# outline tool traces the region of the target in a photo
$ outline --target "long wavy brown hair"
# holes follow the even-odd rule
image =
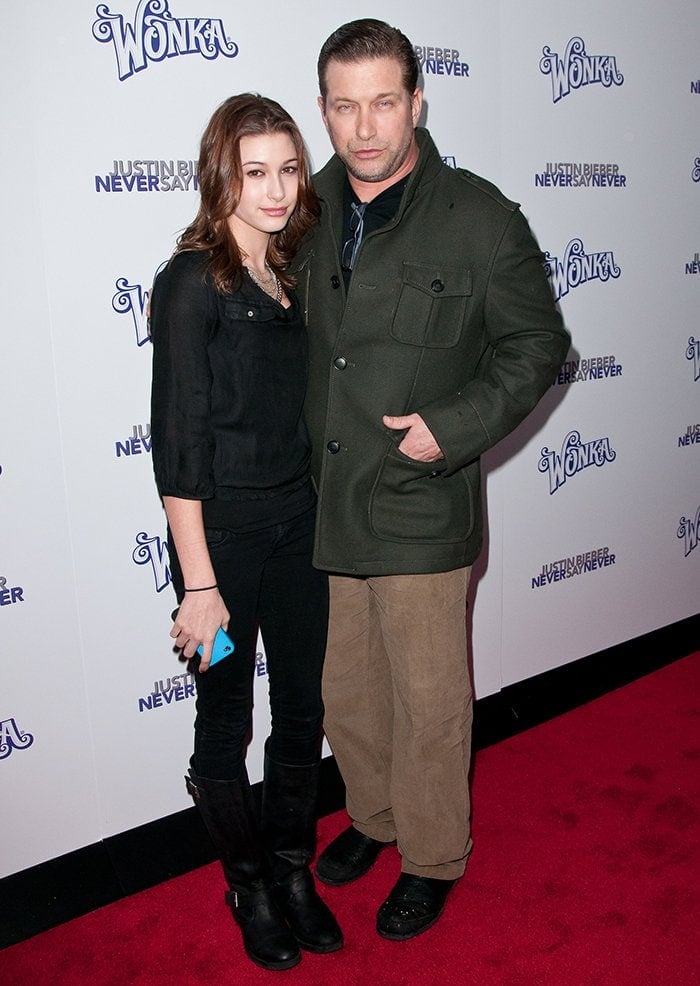
[[[311,181],[308,154],[301,134],[294,120],[276,101],[254,93],[243,93],[229,98],[216,109],[205,129],[201,142],[198,171],[200,206],[196,217],[178,239],[176,253],[188,250],[206,251],[209,255],[208,269],[218,290],[225,293],[236,289],[240,283],[244,257],[226,221],[239,204],[244,177],[241,165],[240,144],[242,137],[282,133],[288,134],[294,145],[299,167],[299,179],[297,204],[285,228],[270,236],[266,259],[286,288],[292,288],[294,283],[287,269],[302,239],[318,220],[320,209]]]

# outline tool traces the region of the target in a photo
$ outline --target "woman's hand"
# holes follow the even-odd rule
[[[187,659],[194,656],[197,648],[201,643],[203,651],[199,667],[200,672],[205,672],[209,668],[214,637],[221,626],[227,631],[230,615],[217,588],[205,591],[186,593],[174,620],[170,635]]]

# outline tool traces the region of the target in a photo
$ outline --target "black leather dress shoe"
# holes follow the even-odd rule
[[[335,839],[319,856],[316,867],[316,875],[323,883],[333,886],[343,885],[357,879],[369,870],[383,849],[390,845],[396,845],[395,841],[390,843],[385,843],[366,836],[351,826]]]
[[[442,912],[449,892],[456,881],[422,877],[411,874],[402,873],[386,901],[380,907],[377,917],[377,931],[382,937],[397,941],[409,939],[425,931],[435,923]]]

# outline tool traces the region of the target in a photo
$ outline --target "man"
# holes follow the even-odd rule
[[[331,574],[331,624],[324,676],[327,735],[346,785],[348,811],[353,823],[319,856],[318,878],[336,886],[366,873],[386,844],[398,844],[403,873],[376,916],[378,933],[395,941],[413,937],[437,921],[453,883],[462,875],[470,849],[468,780],[472,699],[467,663],[465,617],[469,571],[482,543],[479,456],[512,430],[530,411],[554,380],[570,344],[546,281],[541,254],[518,207],[477,176],[444,165],[427,131],[417,127],[422,105],[415,54],[407,37],[382,22],[367,18],[341,26],[324,44],[319,57],[320,110],[336,154],[315,178],[322,207],[321,223],[297,260],[297,285],[306,310],[311,353],[307,407],[319,497],[314,563]]]

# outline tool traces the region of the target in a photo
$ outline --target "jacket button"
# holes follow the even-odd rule
[[[445,286],[443,282],[439,279],[435,279],[431,284],[431,290],[436,293],[439,293],[443,291]]]
[[[334,367],[339,370],[345,369],[347,365],[347,360],[343,357],[337,357],[333,362]]]
[[[333,289],[338,289],[340,285],[340,281],[337,275],[333,275],[330,282]]]
[[[335,454],[339,452],[341,448],[340,442],[334,440],[327,442],[327,449],[331,454]]]

